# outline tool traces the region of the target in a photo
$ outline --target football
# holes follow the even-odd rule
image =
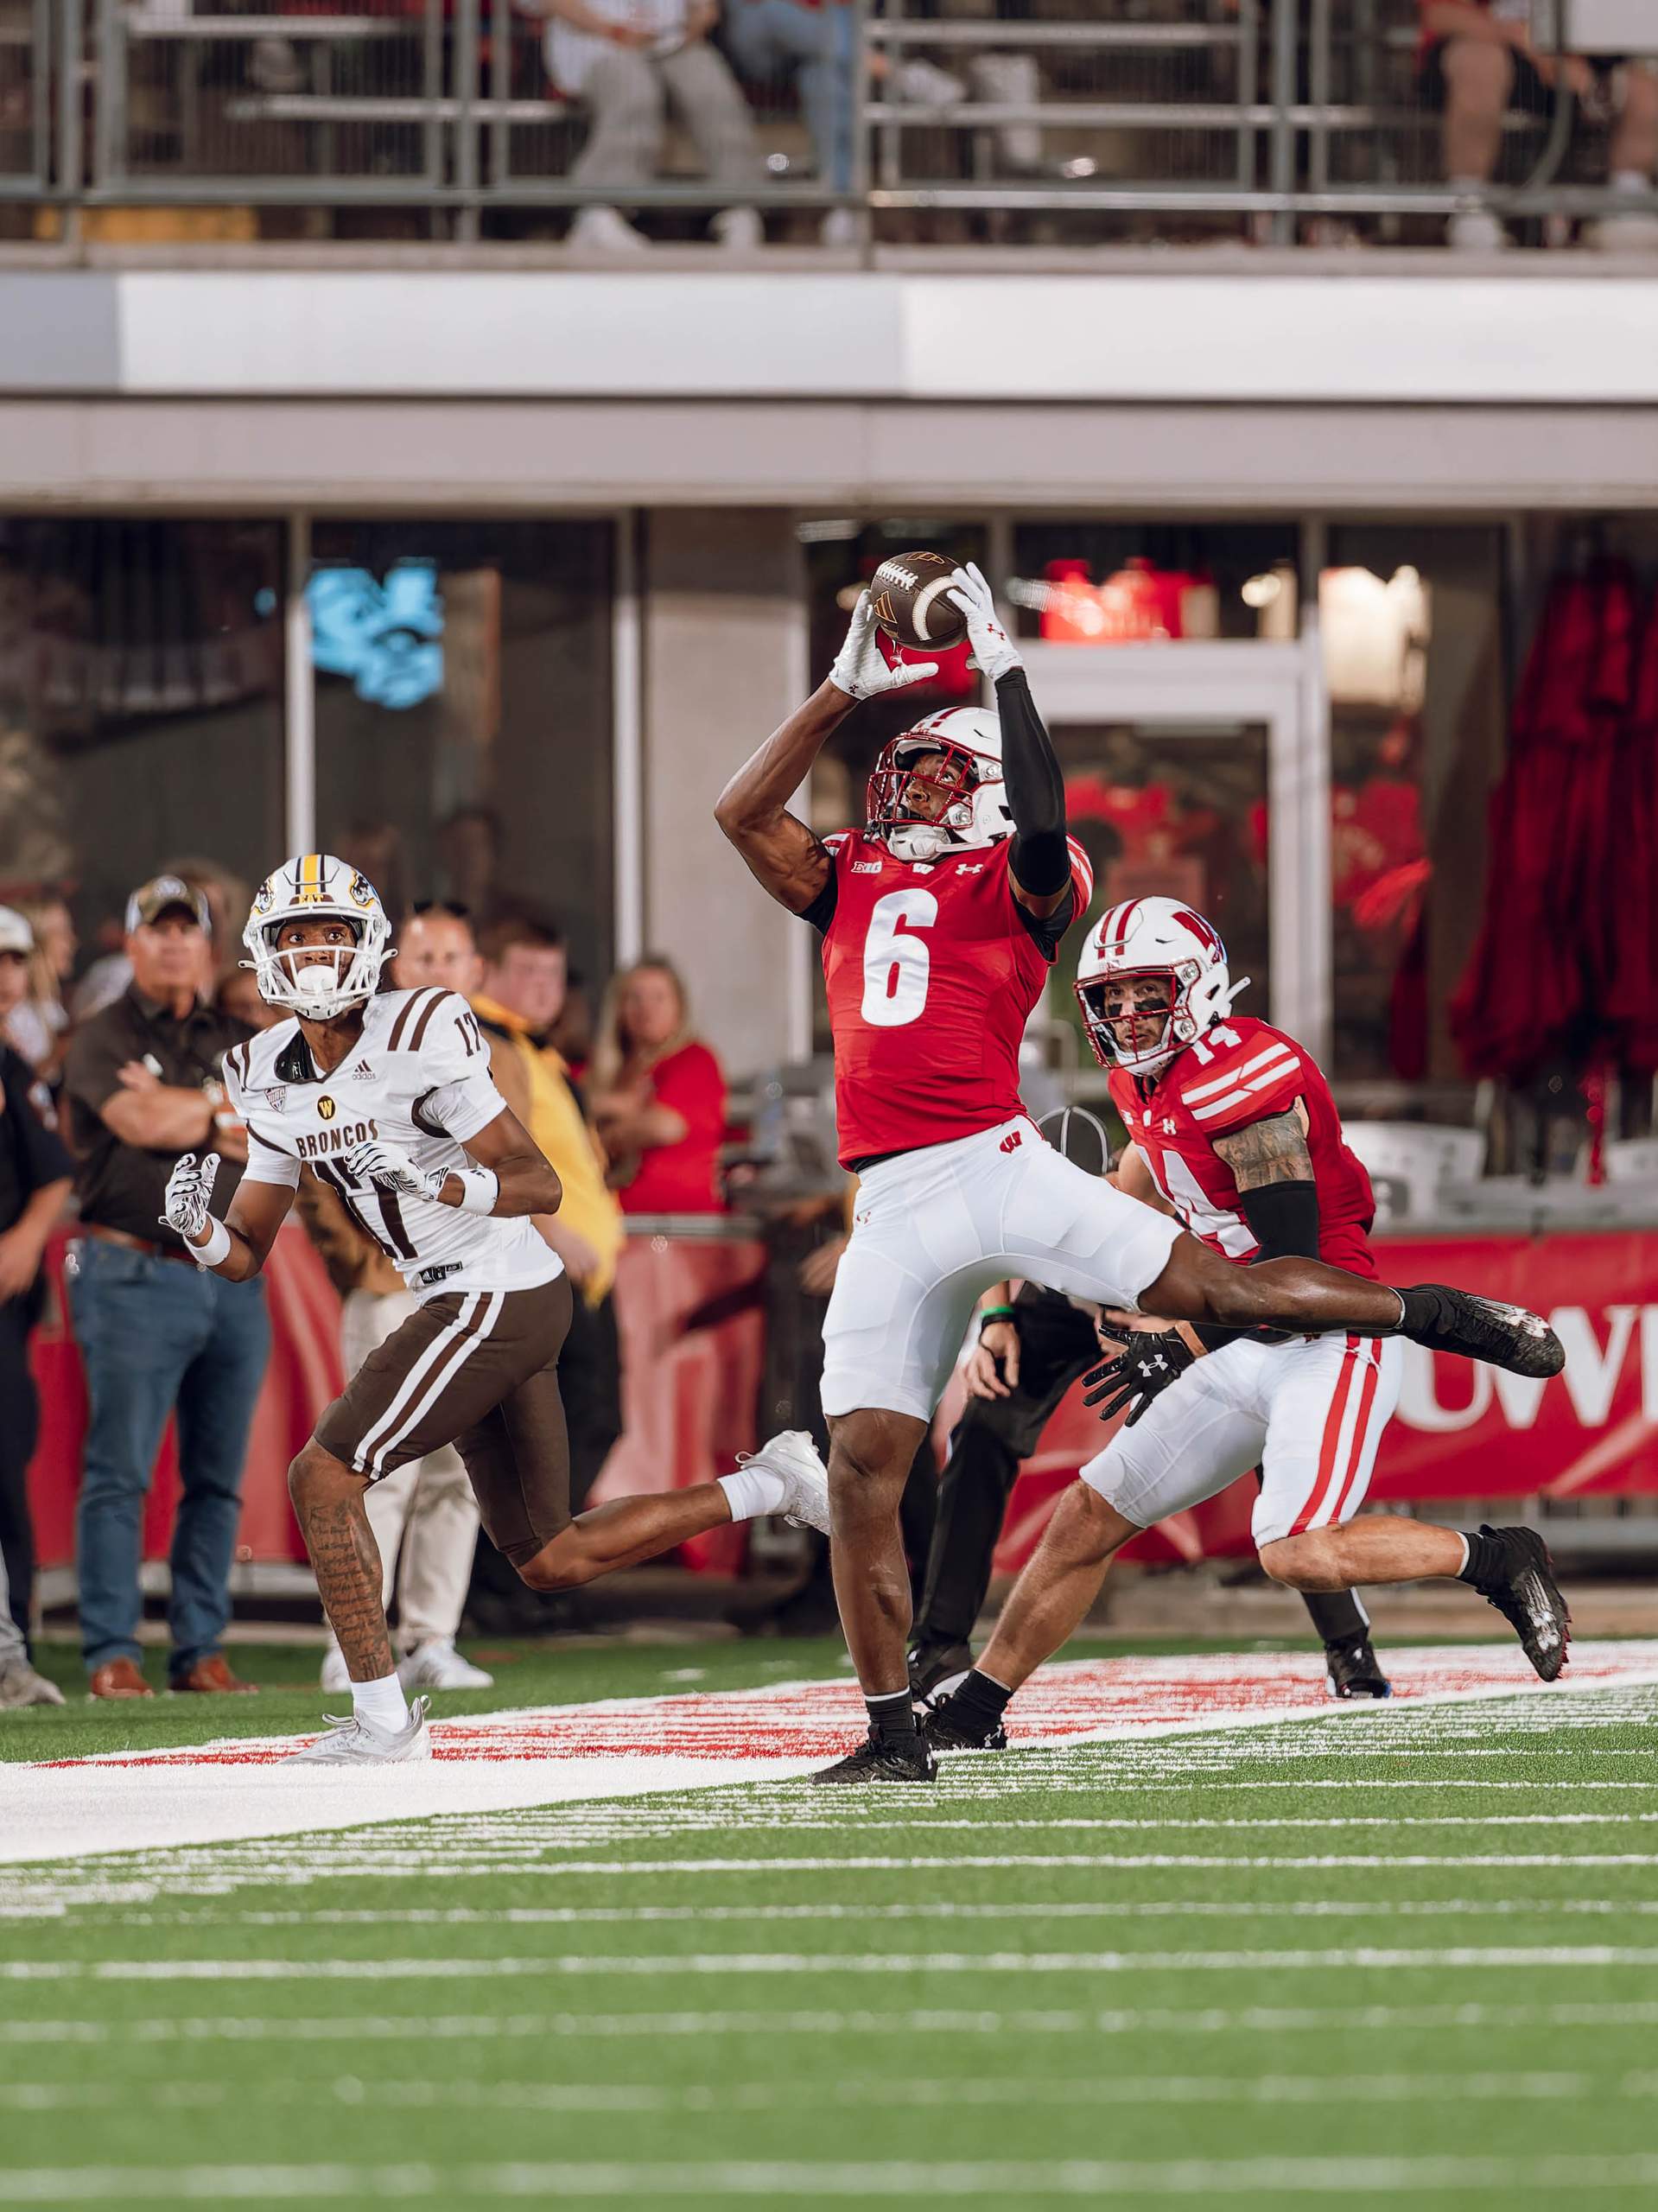
[[[876,620],[881,630],[900,647],[913,650],[940,649],[957,645],[966,635],[966,619],[948,595],[948,587],[956,565],[938,554],[924,550],[889,556],[878,568],[869,587]]]

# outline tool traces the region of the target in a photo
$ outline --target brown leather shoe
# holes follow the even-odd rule
[[[217,1654],[199,1660],[184,1674],[174,1676],[169,1682],[170,1690],[180,1693],[252,1694],[257,1693],[257,1686],[241,1680],[233,1675],[223,1656]]]
[[[156,1693],[144,1679],[137,1665],[129,1657],[124,1656],[102,1663],[92,1670],[90,1681],[90,1694],[95,1698],[121,1699],[153,1697]]]

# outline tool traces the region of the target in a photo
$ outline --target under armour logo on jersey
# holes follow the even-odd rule
[[[1015,1129],[1001,1140],[999,1148],[1003,1154],[1010,1154],[1015,1149],[1020,1147],[1022,1142],[1022,1132]]]
[[[958,864],[956,872],[958,875],[981,875],[984,871],[984,864]]]

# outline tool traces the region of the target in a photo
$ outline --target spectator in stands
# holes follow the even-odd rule
[[[0,1551],[6,1594],[0,1605],[0,1706],[60,1700],[29,1694],[14,1678],[20,1662],[28,1672],[27,1641],[33,1592],[34,1541],[25,1477],[37,1437],[38,1403],[29,1361],[29,1340],[44,1304],[42,1260],[48,1236],[61,1214],[72,1188],[73,1162],[30,1103],[33,1069],[10,1046],[0,1042]],[[0,1023],[4,1021],[23,997],[34,944],[27,921],[15,910],[0,906]]]
[[[670,961],[649,955],[614,979],[607,991],[590,1074],[590,1106],[611,1163],[610,1176],[626,1213],[702,1213],[722,1210],[715,1175],[725,1122],[726,1083],[718,1058],[694,1033],[684,986]]]
[[[220,977],[213,1001],[218,1011],[241,1021],[255,1031],[270,1028],[286,1017],[283,1009],[264,1000],[258,991],[257,981],[251,969],[239,965],[228,969]]]
[[[649,181],[657,171],[668,103],[679,112],[713,181],[740,200],[715,216],[711,227],[716,240],[727,248],[753,251],[764,242],[759,210],[740,202],[742,194],[763,182],[763,165],[746,104],[728,65],[708,38],[720,14],[719,0],[518,0],[521,7],[549,18],[546,46],[548,72],[560,91],[585,103],[591,121],[588,142],[570,173],[571,183],[594,188],[621,188]],[[579,211],[569,234],[572,244],[611,251],[642,249],[648,242],[613,205],[593,204]]]
[[[1512,107],[1546,116],[1562,87],[1579,98],[1587,115],[1609,125],[1609,183],[1616,194],[1650,194],[1658,172],[1658,79],[1650,62],[1626,60],[1616,65],[1541,53],[1532,45],[1530,10],[1526,0],[1420,0],[1424,40],[1421,84],[1425,99],[1443,109],[1443,160],[1447,183],[1477,195],[1491,182],[1501,150],[1505,113]],[[1637,210],[1603,219],[1590,229],[1590,242],[1604,250],[1658,249],[1658,217]],[[1453,248],[1500,251],[1509,243],[1501,221],[1487,208],[1471,207],[1452,216],[1447,238]]]
[[[503,1095],[558,1174],[564,1193],[559,1211],[537,1224],[564,1262],[578,1295],[559,1369],[570,1448],[572,1503],[578,1510],[621,1429],[619,1351],[612,1294],[624,1231],[621,1207],[605,1181],[605,1158],[566,1062],[549,1039],[566,1008],[567,955],[557,929],[545,920],[519,916],[500,918],[482,930],[483,974],[471,1002],[493,1046],[492,1068]]]
[[[46,1082],[56,1081],[70,1024],[62,994],[73,969],[78,944],[73,923],[65,901],[56,895],[20,902],[16,910],[29,927],[33,940],[26,993],[4,1021],[5,1039]]]
[[[471,1575],[480,1516],[465,1466],[454,1446],[446,1446],[368,1486],[364,1503],[382,1565],[382,1605],[397,1601],[397,1672],[406,1691],[478,1689],[491,1687],[492,1677],[457,1652],[456,1640]],[[308,1173],[300,1189],[303,1218],[342,1299],[342,1353],[348,1378],[414,1310],[416,1302],[394,1263],[348,1216],[335,1193]],[[390,980],[397,989],[439,984],[467,995],[477,985],[480,966],[469,922],[460,913],[435,905],[417,907],[402,923]],[[321,1688],[343,1693],[351,1687],[343,1653],[331,1634],[321,1671]]]
[[[133,981],[118,999],[81,1025],[69,1046],[64,1079],[82,1224],[70,1297],[92,1403],[77,1524],[82,1643],[94,1697],[150,1696],[141,1669],[139,1567],[144,1500],[164,1427],[176,1408],[181,1494],[171,1548],[169,1687],[176,1690],[223,1694],[251,1688],[232,1675],[222,1653],[246,1439],[268,1358],[270,1333],[261,1279],[238,1284],[194,1267],[176,1233],[160,1220],[168,1179],[183,1153],[219,1153],[218,1204],[227,1204],[246,1156],[246,1133],[226,1107],[220,1074],[225,1052],[251,1034],[247,1025],[215,1011],[204,999],[211,916],[206,898],[174,874],[147,882],[129,900],[125,947]]]
[[[726,20],[726,40],[735,67],[746,83],[766,85],[793,76],[801,108],[811,136],[820,185],[839,194],[852,190],[857,96],[854,13],[846,0],[731,0]],[[845,245],[856,241],[856,219],[851,208],[837,208],[825,214],[821,238],[825,245]]]

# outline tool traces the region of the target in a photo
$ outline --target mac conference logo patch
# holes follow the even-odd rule
[[[333,1121],[337,1109],[335,1100],[330,1096],[323,1095],[317,1103],[317,1111],[321,1118],[326,1122]]]

